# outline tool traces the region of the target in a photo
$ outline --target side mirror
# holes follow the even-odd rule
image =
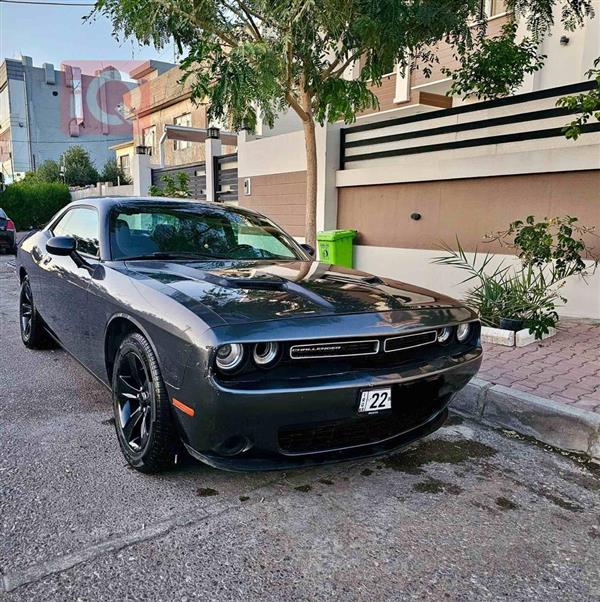
[[[77,248],[77,242],[73,237],[67,236],[57,236],[49,239],[46,244],[46,249],[50,254],[60,256],[69,256],[76,252]]]
[[[315,250],[311,245],[303,243],[299,244],[305,252],[311,257],[315,257]]]
[[[87,270],[91,273],[92,267],[88,263],[77,251],[77,243],[76,239],[70,236],[57,236],[49,239],[46,244],[46,249],[50,254],[58,256],[70,256],[71,258],[78,268],[83,268]]]

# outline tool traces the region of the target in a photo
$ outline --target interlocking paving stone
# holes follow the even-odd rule
[[[561,320],[556,336],[523,348],[509,348],[497,345],[484,344],[485,356],[479,376],[484,380],[532,393],[539,396],[600,414],[600,348],[597,343],[600,339],[600,323],[590,323],[572,320]]]

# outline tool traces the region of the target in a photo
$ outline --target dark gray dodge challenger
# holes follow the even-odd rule
[[[451,397],[477,372],[481,362],[480,325],[475,314],[459,302],[430,291],[372,275],[314,261],[311,252],[263,216],[247,210],[203,202],[149,198],[99,198],[73,202],[54,217],[46,228],[27,237],[18,248],[17,271],[21,283],[20,320],[23,344],[34,349],[56,341],[112,391],[117,437],[126,459],[136,469],[152,473],[172,466],[185,448],[194,458],[223,469],[252,470],[299,466],[381,454],[402,447],[442,426]]]

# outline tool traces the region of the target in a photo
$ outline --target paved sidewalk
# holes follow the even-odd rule
[[[600,323],[594,324],[561,319],[557,335],[541,342],[520,348],[489,344],[484,345],[484,361],[478,376],[483,380],[581,409],[600,414]]]

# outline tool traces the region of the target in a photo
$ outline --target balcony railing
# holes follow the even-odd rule
[[[352,169],[394,164],[403,156],[423,154],[544,139],[564,136],[563,129],[572,112],[568,109],[556,106],[556,101],[562,96],[588,91],[597,85],[591,81],[532,92],[495,100],[462,105],[457,107],[349,127],[341,129],[340,169]],[[582,127],[582,133],[600,132],[600,123],[588,123]]]

